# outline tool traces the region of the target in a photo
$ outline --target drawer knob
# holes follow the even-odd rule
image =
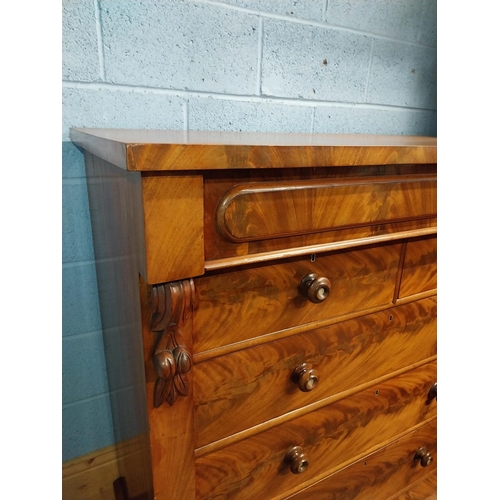
[[[285,464],[289,465],[290,469],[292,473],[297,474],[303,473],[307,469],[309,464],[309,460],[302,447],[298,446],[295,446],[288,450],[284,460]]]
[[[303,364],[295,368],[293,372],[291,377],[293,382],[298,385],[299,389],[303,392],[308,392],[313,390],[318,384],[319,378],[317,370],[313,369],[311,364],[307,363],[303,363]]]
[[[429,452],[428,453],[425,447],[422,447],[418,449],[419,450],[415,453],[414,460],[416,461],[420,461],[420,463],[422,467],[426,467],[431,463],[433,459]]]
[[[437,401],[437,383],[435,383],[430,389],[428,393],[428,400],[429,402],[436,398]]]
[[[320,303],[324,301],[328,296],[330,292],[331,284],[328,278],[324,277],[319,277],[316,273],[311,273],[303,278],[299,286],[299,291],[301,295],[309,300],[314,303]]]

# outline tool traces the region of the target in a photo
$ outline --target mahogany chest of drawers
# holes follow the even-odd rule
[[[437,273],[436,139],[422,137],[364,136],[73,129],[71,138],[85,153],[102,322],[116,441],[128,443],[120,464],[130,497],[164,500],[205,499],[344,499],[389,500],[436,474],[437,358]]]

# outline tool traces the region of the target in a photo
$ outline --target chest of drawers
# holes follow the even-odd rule
[[[436,139],[420,137],[363,136],[73,129],[71,138],[85,153],[104,341],[116,441],[126,443],[119,467],[130,497],[164,500],[205,499],[350,499],[389,500],[436,473],[437,359],[437,273]]]

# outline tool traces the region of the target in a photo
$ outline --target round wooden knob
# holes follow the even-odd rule
[[[328,296],[330,292],[331,284],[328,278],[324,277],[319,277],[316,273],[311,273],[304,277],[301,282],[299,286],[299,290],[302,296],[314,303],[319,303],[324,301]]]
[[[309,464],[309,460],[302,447],[299,446],[295,446],[288,450],[284,460],[287,465],[289,465],[291,472],[295,474],[299,474],[305,472]]]
[[[437,383],[435,383],[430,389],[428,393],[428,401],[432,401],[434,399],[438,400],[437,399]]]
[[[421,466],[424,467],[428,466],[432,461],[433,459],[429,452],[428,453],[425,447],[420,447],[415,454],[414,459],[416,461],[420,461]]]
[[[303,392],[308,392],[313,390],[318,384],[319,380],[319,376],[317,370],[313,369],[312,365],[307,363],[303,363],[303,364],[295,368],[292,374],[292,381],[298,385],[299,389]]]

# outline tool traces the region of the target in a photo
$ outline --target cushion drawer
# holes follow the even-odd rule
[[[436,472],[437,464],[437,421],[435,419],[416,430],[374,453],[362,459],[295,495],[291,496],[289,500],[369,500],[394,498],[395,492],[401,492],[417,482]],[[424,446],[432,458],[432,462],[424,467],[414,460],[416,451]],[[412,495],[397,498],[436,498],[433,490],[434,496],[417,497]]]
[[[195,409],[196,447],[202,446],[288,412],[365,383],[436,355],[437,351],[436,327],[437,299],[433,297],[419,301],[272,342],[195,364],[193,370]],[[319,381],[312,391],[302,392],[291,377],[296,367],[300,367],[304,363],[308,363],[312,369],[316,370]]]
[[[422,292],[432,290],[437,288],[437,236],[431,236],[429,237],[417,238],[409,241],[406,248],[404,260],[404,264],[399,294],[400,299],[406,297]]]
[[[198,498],[240,498],[243,490],[246,498],[274,498],[296,490],[306,481],[313,481],[329,471],[334,471],[404,433],[413,427],[436,415],[436,400],[429,404],[428,397],[429,388],[436,382],[436,364],[432,362],[382,383],[374,385],[358,393],[240,441],[203,456],[198,449],[195,462],[196,474],[196,493]],[[284,459],[290,448],[300,446],[307,457],[308,468],[302,474],[293,474]]]
[[[207,275],[194,279],[195,291],[193,324],[195,353],[209,350],[298,326],[390,304],[393,300],[402,243],[391,243],[357,249],[318,254],[313,263],[311,257],[290,259],[274,263],[261,265]],[[301,281],[311,273],[315,273],[320,277],[327,277],[331,284],[330,295],[322,303],[314,303],[301,295],[299,288]]]
[[[436,176],[415,175],[403,177],[389,176],[357,178],[312,180],[303,181],[257,182],[236,185],[224,194],[219,202],[216,212],[216,224],[220,234],[228,240],[237,243],[295,235],[327,231],[342,228],[394,222],[405,220],[433,217],[437,214]]]

